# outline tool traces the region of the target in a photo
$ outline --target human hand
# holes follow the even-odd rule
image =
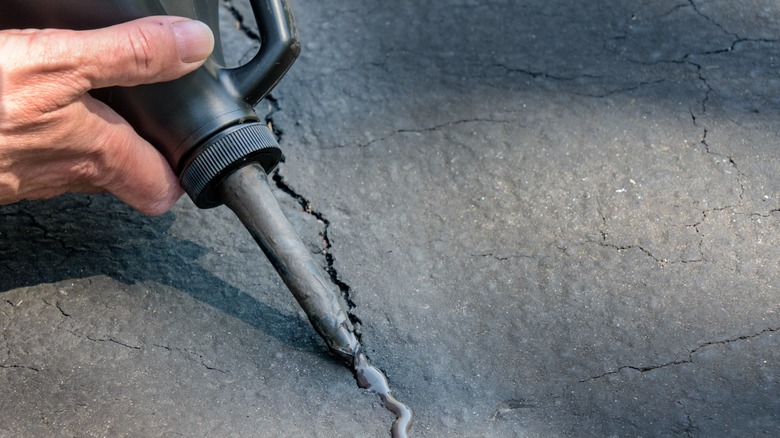
[[[108,191],[143,213],[158,214],[166,212],[183,193],[176,177],[163,156],[150,144],[139,136],[128,123],[106,105],[87,94],[91,89],[113,86],[129,86],[173,80],[198,68],[213,50],[214,38],[206,24],[178,17],[149,17],[102,29],[86,31],[54,30],[0,30],[0,205],[27,199],[50,198],[66,192],[94,193]]]

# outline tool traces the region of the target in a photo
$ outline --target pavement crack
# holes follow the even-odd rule
[[[432,132],[452,126],[470,123],[510,123],[516,126],[523,128],[524,126],[510,120],[486,118],[470,118],[468,119],[461,119],[449,121],[434,125],[429,127],[419,128],[402,128],[376,138],[364,143],[358,144],[356,146],[361,148],[370,146],[375,143],[386,140],[399,134],[412,133],[419,133]],[[335,147],[346,147],[351,145],[347,144],[343,144]]]
[[[78,251],[78,248],[69,245],[62,239],[52,236],[50,230],[38,219],[37,214],[21,209],[16,213],[21,216],[26,217],[29,221],[28,225],[42,232],[42,239],[57,243],[64,251],[73,252]]]
[[[710,147],[707,141],[708,130],[704,127],[700,142],[701,145],[703,145],[704,149],[707,154],[720,155],[713,153],[710,149]]]
[[[112,343],[125,348],[136,350],[141,350],[143,347],[128,344],[124,342],[115,339],[111,337],[103,338],[94,337],[87,335],[83,337],[90,341],[95,342],[105,342]]]
[[[55,301],[51,303],[44,298],[40,299],[47,305],[53,307],[55,307],[61,314],[63,316],[67,318],[71,317],[71,315],[64,310],[61,306],[60,302],[59,301]]]
[[[228,374],[228,371],[207,364],[204,357],[201,353],[185,348],[172,347],[160,344],[150,344],[151,346],[161,348],[167,351],[172,352],[184,353],[185,355],[197,358],[197,363],[209,370],[219,372],[224,374]],[[88,335],[86,336],[82,336],[75,332],[69,330],[70,333],[80,338],[84,338],[93,342],[106,342],[118,345],[122,347],[134,350],[141,350],[146,346],[142,343],[139,345],[131,345],[111,337],[103,338],[99,338]]]
[[[772,209],[765,213],[757,213],[759,212],[752,213],[748,216],[753,217],[770,218],[773,214],[780,213],[780,209]]]
[[[597,98],[604,98],[612,96],[616,94],[625,93],[629,93],[638,90],[643,87],[663,83],[667,80],[662,78],[658,79],[649,81],[642,81],[635,84],[606,91],[602,93],[585,93],[573,92],[574,95],[579,95],[584,97]]]
[[[725,345],[732,343],[737,342],[754,339],[764,335],[770,333],[780,332],[780,327],[772,328],[770,327],[754,334],[744,335],[726,339],[713,341],[709,341],[701,344],[689,352],[691,356],[696,353],[701,349],[712,346]]]
[[[261,43],[262,40],[259,34],[252,30],[246,23],[246,21],[243,15],[235,6],[231,0],[222,0],[221,3],[230,13],[237,22],[237,28],[248,38],[256,42]]]
[[[671,15],[679,10],[686,8],[691,7],[691,4],[679,4],[672,7],[667,11],[654,16],[651,18],[663,18],[668,16]]]
[[[618,374],[625,370],[633,370],[642,373],[650,372],[672,366],[690,363],[693,362],[689,354],[689,359],[668,362],[668,363],[646,366],[639,366],[627,365],[621,366],[616,369],[594,376],[581,380],[577,381],[577,383],[587,383],[595,380],[599,380],[612,375]]]
[[[202,366],[208,370],[212,371],[216,371],[223,374],[229,374],[229,372],[219,368],[210,365],[206,363],[205,359],[202,353],[192,350],[186,348],[172,347],[166,345],[156,344],[150,344],[154,347],[158,347],[170,352],[177,352],[186,354],[186,355],[194,357],[198,359],[197,362]]]
[[[645,366],[631,365],[625,365],[598,375],[579,380],[575,382],[580,384],[602,379],[606,377],[620,373],[625,370],[633,370],[642,373],[650,372],[669,367],[686,364],[694,363],[694,356],[701,350],[709,347],[726,345],[731,343],[749,340],[762,336],[768,333],[780,332],[780,327],[776,328],[768,328],[756,333],[725,339],[705,342],[689,350],[686,358],[667,362],[665,363]],[[569,384],[567,387],[573,386]]]
[[[529,255],[523,254],[514,254],[502,255],[491,252],[489,253],[482,253],[474,254],[470,253],[469,255],[473,257],[489,257],[499,261],[504,261],[515,258],[524,258],[531,259],[534,257]]]
[[[494,63],[493,67],[501,68],[510,73],[519,73],[523,75],[529,76],[532,78],[537,78],[550,79],[558,81],[572,81],[584,79],[605,79],[607,77],[587,74],[568,76],[564,76],[554,75],[544,71],[538,71],[525,68],[511,67],[503,63]]]
[[[319,234],[324,244],[321,253],[325,259],[325,270],[333,284],[337,287],[347,306],[347,314],[355,329],[358,340],[362,342],[362,335],[361,331],[362,321],[354,312],[356,305],[352,298],[352,288],[342,280],[335,266],[335,259],[331,251],[333,246],[329,233],[331,223],[322,212],[313,209],[310,201],[287,183],[278,168],[272,173],[271,178],[277,188],[295,200],[305,213],[315,218],[322,226]],[[284,132],[273,120],[274,115],[282,111],[280,100],[270,94],[264,99],[270,104],[271,108],[264,120],[275,136],[278,142],[281,143]],[[281,164],[285,162],[284,156],[279,163]],[[229,0],[225,0],[227,4],[232,7]]]
[[[688,0],[690,5],[695,13],[718,28],[725,34],[734,37],[735,39],[739,39],[739,35],[736,34],[725,29],[725,27],[711,17],[702,12],[698,7],[698,6],[694,0]]]
[[[55,302],[56,307],[64,317],[71,317],[71,314],[67,313],[62,307],[60,302],[58,301]]]
[[[335,258],[331,251],[333,247],[331,239],[329,236],[329,230],[331,223],[322,212],[313,209],[312,204],[308,199],[291,187],[278,171],[273,174],[272,179],[275,183],[277,188],[298,202],[304,212],[310,215],[323,225],[319,233],[324,245],[320,252],[324,256],[326,264],[324,268],[331,281],[338,289],[347,305],[347,313],[351,321],[355,328],[355,334],[362,343],[361,332],[362,321],[354,312],[356,305],[352,298],[352,289],[348,284],[341,280],[340,276],[335,266]]]
[[[697,249],[699,255],[698,259],[681,260],[680,263],[684,264],[691,263],[698,263],[706,261],[703,248],[704,242],[704,238],[699,228],[702,222],[700,221],[688,226],[694,230],[698,236]],[[706,218],[706,211],[702,213],[703,218]]]
[[[683,411],[686,417],[686,423],[682,431],[686,437],[693,437],[695,432],[700,430],[694,423],[690,413],[685,406],[682,401],[677,401],[677,403]]]
[[[735,32],[727,30],[724,26],[714,19],[701,11],[694,0],[688,0],[691,6],[696,13],[704,19],[708,21],[719,29],[724,34],[733,38],[733,39],[729,47],[700,53],[698,55],[709,55],[727,53],[733,51],[736,47],[738,45],[745,43],[776,43],[780,41],[780,39],[772,38],[752,38],[744,37]]]
[[[709,83],[707,79],[703,73],[703,68],[701,64],[694,62],[690,60],[690,54],[686,54],[684,58],[684,62],[692,66],[696,69],[696,75],[699,81],[704,85],[705,89],[703,97],[699,103],[701,114],[705,114],[707,111],[707,104],[713,91],[713,87]],[[694,125],[697,126],[697,120],[695,114],[691,111],[691,117],[692,115]]]
[[[585,74],[565,76],[561,75],[556,75],[543,71],[538,71],[524,68],[512,67],[502,63],[495,63],[491,66],[503,69],[510,73],[516,73],[528,76],[534,79],[544,79],[561,82],[573,82],[586,80],[590,80],[597,84],[601,83],[614,81],[613,77]],[[656,80],[640,81],[633,84],[620,87],[610,90],[606,90],[600,93],[591,93],[571,91],[571,94],[585,97],[598,98],[605,98],[616,94],[632,92],[646,86],[658,84],[666,82],[666,78],[661,78]]]
[[[596,243],[603,247],[612,248],[621,251],[634,250],[634,249],[638,250],[642,252],[652,259],[662,267],[669,263],[669,260],[657,257],[650,251],[640,245],[619,245],[606,242],[607,234],[602,231],[601,233],[603,241],[591,241],[592,243]]]
[[[15,369],[28,370],[36,372],[40,372],[42,370],[36,367],[23,365],[13,364],[0,364],[0,369]]]
[[[269,93],[269,94],[265,96],[265,100],[268,102],[272,109],[266,115],[264,119],[268,127],[272,132],[276,138],[277,142],[281,143],[284,132],[275,124],[273,118],[276,113],[282,111],[280,103],[278,98]]]
[[[735,159],[730,155],[726,155],[712,151],[707,140],[708,130],[704,127],[700,143],[704,148],[705,153],[719,158],[724,162],[728,163],[729,166],[733,168],[736,173],[736,179],[740,189],[739,196],[739,203],[736,207],[741,206],[746,190],[744,183],[744,174],[738,165]],[[719,208],[722,210],[726,208]]]

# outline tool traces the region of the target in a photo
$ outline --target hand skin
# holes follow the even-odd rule
[[[180,17],[160,16],[145,18],[102,29],[86,31],[54,30],[0,30],[0,205],[27,199],[50,198],[66,192],[96,193],[107,191],[143,213],[154,215],[167,211],[183,193],[177,179],[164,158],[153,146],[139,136],[127,122],[107,106],[88,95],[91,89],[113,86],[129,86],[173,80],[198,68],[213,50],[214,36],[205,24]]]

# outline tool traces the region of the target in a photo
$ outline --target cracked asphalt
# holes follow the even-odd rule
[[[773,0],[474,1],[398,1],[292,1],[304,50],[289,75],[258,108],[279,137],[287,158],[275,175],[278,198],[295,226],[352,305],[369,358],[386,372],[396,396],[416,412],[413,437],[780,436],[780,268],[780,161],[777,152],[780,105],[780,4]],[[108,196],[67,196],[0,207],[0,437],[23,436],[388,436],[392,418],[374,395],[358,389],[349,371],[332,358],[253,241],[227,209],[199,210],[184,198],[166,215],[146,218]],[[232,63],[248,58],[258,43],[246,1],[221,2],[225,49]]]

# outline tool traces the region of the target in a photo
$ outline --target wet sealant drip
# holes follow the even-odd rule
[[[379,394],[385,408],[397,415],[391,430],[392,438],[406,438],[413,422],[413,415],[410,409],[393,397],[386,377],[379,369],[370,364],[362,351],[361,344],[346,305],[349,289],[344,283],[338,284],[341,294],[334,290],[334,283],[326,279],[321,268],[314,262],[309,251],[300,239],[281,210],[272,192],[265,171],[258,164],[250,164],[235,171],[224,180],[220,187],[223,202],[236,214],[263,251],[308,317],[314,328],[327,344],[331,352],[347,364],[352,370],[359,387]],[[330,244],[325,233],[324,238],[328,249]],[[335,270],[328,273],[333,281]]]
[[[376,367],[370,364],[365,356],[362,352],[358,352],[355,357],[352,368],[357,382],[360,388],[369,390],[377,394],[382,401],[385,408],[395,414],[396,418],[393,423],[391,430],[391,434],[392,438],[407,438],[413,422],[413,414],[410,408],[393,397],[389,384],[385,375]]]

